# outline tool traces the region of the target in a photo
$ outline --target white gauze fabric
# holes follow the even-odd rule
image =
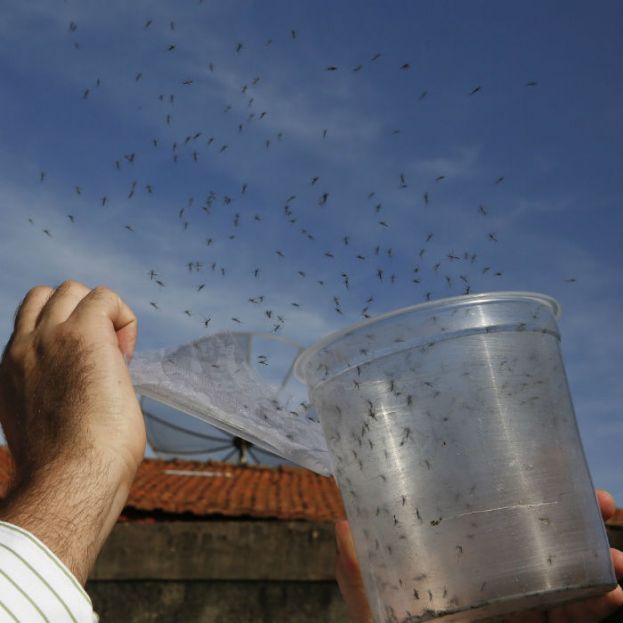
[[[249,344],[252,334],[217,333],[183,345],[148,353],[136,353],[130,365],[130,371],[136,392],[205,421],[224,431],[242,438],[266,450],[320,474],[328,476],[332,475],[331,460],[321,425],[310,410],[304,409],[282,393],[280,388],[265,381],[248,363]]]

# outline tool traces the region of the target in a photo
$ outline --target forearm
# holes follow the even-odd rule
[[[84,458],[63,465],[49,466],[41,472],[19,482],[0,505],[0,520],[12,523],[34,534],[53,551],[84,586],[99,553],[125,504],[131,483],[126,474],[122,474],[102,460]]]

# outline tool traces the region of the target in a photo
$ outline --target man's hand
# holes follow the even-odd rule
[[[143,420],[126,363],[133,354],[137,336],[137,319],[117,294],[106,288],[90,289],[75,281],[66,281],[56,289],[40,286],[29,291],[16,314],[14,330],[0,363],[0,420],[15,463],[15,477],[12,489],[0,510],[0,518],[30,530],[52,549],[83,583],[102,546],[123,507],[137,468],[143,458],[146,438]]]
[[[372,617],[368,605],[362,578],[353,543],[348,522],[344,520],[335,524],[337,546],[336,577],[347,607],[352,623],[372,623]],[[623,589],[617,587],[605,595],[567,604],[553,608],[548,612],[533,612],[514,616],[508,619],[507,623],[542,623],[545,619],[550,623],[597,623],[623,606]],[[597,497],[605,521],[615,513],[616,508],[614,500],[606,491],[597,490]],[[617,579],[623,578],[623,552],[611,548],[611,555]]]

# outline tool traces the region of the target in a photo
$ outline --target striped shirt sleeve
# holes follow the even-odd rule
[[[53,552],[35,536],[29,532],[12,524],[0,520],[0,623],[96,623],[100,620],[93,610],[91,599],[75,577]]]

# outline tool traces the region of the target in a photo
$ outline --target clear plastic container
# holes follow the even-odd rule
[[[581,443],[559,347],[558,304],[548,296],[519,292],[504,292],[451,298],[402,309],[350,327],[323,340],[306,350],[297,361],[295,374],[309,386],[311,400],[319,414],[350,523],[374,623],[400,623],[498,620],[504,615],[604,593],[616,586],[606,534]]]

